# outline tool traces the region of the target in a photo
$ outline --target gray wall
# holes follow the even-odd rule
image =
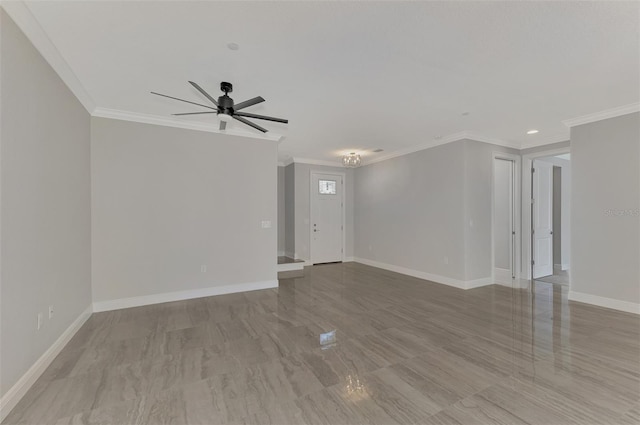
[[[285,167],[284,183],[285,201],[285,255],[291,258],[295,258],[295,165],[292,163]]]
[[[464,141],[459,141],[357,168],[355,178],[355,257],[384,263],[461,280],[465,279],[464,238],[465,226],[464,197],[465,173]]]
[[[277,243],[278,255],[284,255],[286,238],[285,234],[286,230],[285,223],[286,216],[285,211],[286,207],[285,202],[285,167],[278,166],[277,170]]]
[[[572,200],[572,291],[602,297],[634,303],[640,303],[640,194],[640,112],[617,117],[571,128],[571,154],[573,187]]]
[[[316,171],[329,173],[334,172],[345,173],[345,236],[346,240],[345,253],[345,257],[353,257],[354,248],[354,184],[353,169],[338,167],[331,167],[298,163],[294,163],[294,188],[295,194],[294,198],[295,220],[295,258],[306,260],[310,260],[309,256],[310,252],[310,226],[309,222],[310,212],[310,175],[311,171]]]
[[[355,258],[361,258],[464,281],[486,278],[492,276],[491,251],[492,226],[491,204],[493,152],[502,152],[518,154],[516,150],[470,140],[461,140],[355,169],[355,231],[356,235]]]
[[[92,144],[91,151],[93,231],[93,286],[94,302],[243,283],[276,281],[277,223],[277,144],[273,142],[100,118],[92,118]],[[261,228],[261,220],[271,220],[273,228]],[[207,272],[201,273],[201,265],[207,265]]]
[[[0,394],[4,395],[35,362],[91,304],[90,175],[90,117],[84,108],[6,14],[0,8],[1,66],[0,74],[1,98],[0,149],[2,153],[0,164],[1,197],[0,222],[1,241],[0,304],[1,311],[0,372]],[[44,326],[38,331],[36,327],[38,311],[44,314]],[[54,305],[54,318],[48,319],[48,305]]]

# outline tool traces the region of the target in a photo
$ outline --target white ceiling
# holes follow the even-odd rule
[[[291,119],[289,125],[258,121],[272,132],[286,136],[280,145],[280,161],[292,157],[338,162],[341,152],[362,152],[364,161],[463,132],[508,145],[525,147],[568,139],[569,130],[561,121],[640,101],[640,2],[627,2],[191,2],[41,1],[27,3],[28,8],[97,108],[168,118],[170,113],[197,111],[202,109],[148,94],[153,91],[207,103],[186,81],[191,79],[218,97],[220,80],[233,82],[236,103],[261,94],[267,101],[245,111]],[[183,119],[218,126],[214,116],[206,115]],[[239,44],[237,52],[226,48],[230,42]],[[385,149],[380,155],[366,152],[378,148]],[[540,131],[535,135],[525,134],[532,127]]]

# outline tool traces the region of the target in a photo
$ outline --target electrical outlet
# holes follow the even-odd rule
[[[51,305],[49,307],[49,319],[52,319],[54,315],[54,307],[55,306]]]
[[[265,220],[266,221],[262,221],[261,224],[262,228],[271,228],[271,221]]]
[[[207,271],[207,265],[201,265],[201,271],[202,273],[206,273]]]
[[[37,316],[37,330],[40,330],[43,324],[43,315],[42,313],[38,313]]]

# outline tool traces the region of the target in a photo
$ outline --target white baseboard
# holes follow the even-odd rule
[[[265,289],[278,288],[278,279],[274,280],[245,283],[196,289],[141,296],[135,297],[101,301],[95,301],[93,304],[93,312],[100,312],[161,303],[191,299],[219,295]]]
[[[464,282],[465,286],[464,290],[465,289],[471,289],[489,285],[496,284],[495,283],[492,277],[486,277],[488,278],[484,278],[467,281]]]
[[[573,291],[569,291],[568,298],[570,301],[574,301],[622,311],[631,313],[640,314],[640,304],[609,298],[583,293]]]
[[[295,258],[295,253],[291,252],[289,252],[285,251],[284,253],[284,257],[285,256],[289,258]]]
[[[465,290],[493,284],[493,280],[491,277],[467,281],[460,280],[425,272],[415,270],[393,265],[362,258],[354,257],[354,261],[367,265],[415,277]]]
[[[512,275],[511,270],[507,269],[499,268],[494,268],[494,280],[496,284],[512,287]]]
[[[283,251],[278,251],[278,256],[285,256],[285,252]]]
[[[278,264],[277,267],[277,272],[293,271],[298,270],[303,270],[304,266],[304,263],[300,262],[296,263],[292,263]]]
[[[343,261],[344,262],[353,262],[355,261],[354,257],[345,257]]]
[[[569,264],[562,263],[564,264],[554,264],[554,269],[556,270],[560,270],[565,271],[569,269]]]
[[[78,317],[40,357],[28,370],[6,393],[0,400],[0,422],[5,419],[9,413],[37,380],[66,345],[92,314],[92,307],[91,305],[84,311]]]

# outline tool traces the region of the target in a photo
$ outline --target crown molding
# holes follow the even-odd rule
[[[456,141],[465,139],[466,132],[460,132],[462,133],[457,133],[435,140],[433,140],[405,148],[393,151],[381,156],[365,161],[363,165],[367,165],[380,162],[397,157],[446,144]]]
[[[563,134],[556,134],[558,135],[551,136],[541,139],[529,142],[523,142],[520,149],[523,150],[541,146],[548,145],[556,143],[565,142],[571,141],[569,135]]]
[[[462,132],[456,133],[437,139],[394,151],[379,157],[368,160],[362,165],[367,165],[383,161],[423,150],[462,140],[468,139],[481,142],[517,149],[521,149],[518,143],[484,136],[467,131]]]
[[[169,118],[164,116],[111,109],[99,107],[93,111],[92,116],[96,117],[114,119],[141,123],[164,126],[215,133],[233,136],[258,139],[279,142],[283,139],[283,136],[276,133],[256,134],[235,129],[220,131],[217,125],[200,122],[182,120]]]
[[[325,166],[343,168],[345,168],[341,162],[335,161],[337,162],[323,160],[319,160],[306,158],[293,157],[291,162],[303,164]]]
[[[96,106],[95,103],[71,68],[34,16],[28,6],[22,1],[13,0],[9,1],[3,0],[0,5],[7,13],[43,57],[58,75],[88,112],[92,114]]]
[[[570,128],[576,126],[607,119],[629,114],[631,113],[640,112],[640,102],[637,102],[610,109],[562,121],[564,125]]]
[[[462,133],[464,134],[464,139],[468,139],[509,148],[520,150],[522,145],[518,142],[485,136],[475,133],[466,131]]]

